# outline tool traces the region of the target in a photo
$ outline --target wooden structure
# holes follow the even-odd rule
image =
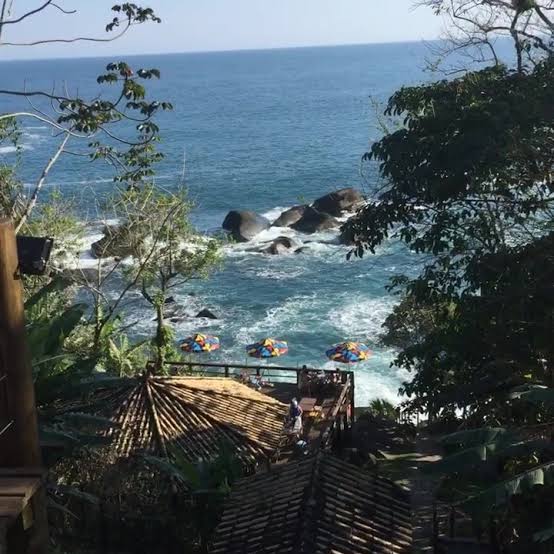
[[[294,552],[300,554],[398,554],[411,552],[412,533],[410,503],[405,492],[390,481],[349,464],[329,454],[320,453],[299,461],[291,462],[269,472],[246,478],[237,483],[227,502],[210,551],[213,554],[277,554]]]
[[[112,439],[108,448],[112,459],[128,457],[140,452],[166,457],[176,448],[183,457],[193,462],[203,459],[212,459],[220,452],[222,440],[231,445],[238,458],[248,467],[254,468],[289,459],[294,452],[294,446],[299,438],[305,439],[310,451],[317,451],[333,444],[336,437],[349,427],[352,417],[353,382],[350,373],[322,372],[307,369],[320,377],[322,388],[315,390],[315,380],[306,392],[314,397],[303,397],[295,370],[290,368],[276,368],[281,372],[292,374],[292,381],[281,373],[279,382],[275,382],[269,387],[248,385],[230,370],[240,366],[221,366],[225,371],[209,371],[213,366],[197,365],[189,369],[186,363],[169,364],[172,370],[178,369],[179,374],[174,376],[155,376],[149,368],[141,377],[118,380],[117,385],[97,390],[83,402],[64,407],[64,412],[83,411],[106,417],[114,421],[114,426],[106,434]],[[296,438],[286,431],[285,424],[288,413],[288,403],[296,396],[304,410],[304,433]],[[184,369],[190,375],[182,375]]]
[[[31,364],[26,342],[24,311],[15,236],[12,224],[5,220],[0,220],[0,553],[4,547],[11,554],[36,554],[45,552],[47,545],[47,529],[44,492],[41,486],[41,460]]]
[[[304,431],[301,438],[308,442],[309,449],[313,452],[333,446],[341,439],[342,435],[350,430],[354,420],[355,406],[354,402],[355,390],[354,372],[350,371],[336,370],[324,370],[304,367],[298,368],[268,365],[247,366],[227,363],[208,363],[172,362],[166,364],[166,369],[170,372],[208,377],[223,377],[236,380],[238,377],[244,381],[245,374],[250,376],[250,384],[265,394],[288,404],[294,396],[299,400],[304,412]],[[288,457],[281,449],[282,459]]]
[[[158,377],[148,374],[141,377],[125,380],[121,386],[96,393],[87,403],[88,409],[112,419],[116,425],[107,432],[112,438],[110,449],[115,457],[126,457],[143,452],[165,457],[171,454],[172,449],[176,449],[188,460],[196,462],[200,459],[211,459],[219,453],[222,441],[226,441],[234,447],[237,457],[247,465],[267,460],[278,449],[281,442],[287,406],[234,380],[222,378],[174,377]]]

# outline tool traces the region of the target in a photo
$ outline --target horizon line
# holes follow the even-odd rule
[[[440,38],[430,39],[425,39],[420,39],[399,40],[387,41],[363,42],[328,44],[298,45],[284,46],[272,46],[257,48],[238,48],[206,50],[191,50],[159,52],[131,53],[123,53],[108,55],[57,56],[49,57],[23,58],[14,58],[0,59],[0,63],[43,61],[95,59],[110,58],[117,56],[133,57],[148,56],[181,55],[216,54],[250,52],[260,52],[282,50],[291,50],[317,48],[333,48],[342,47],[365,46],[406,44],[422,44],[440,41]]]

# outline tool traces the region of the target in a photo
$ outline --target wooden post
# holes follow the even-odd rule
[[[9,467],[40,467],[42,463],[38,434],[38,427],[32,371],[26,336],[22,289],[18,268],[18,260],[15,233],[11,222],[3,219],[0,224],[0,358],[5,365],[9,399],[9,410],[14,423],[14,431],[11,436],[5,463]],[[40,554],[47,551],[48,533],[44,491],[41,487],[32,500],[34,523],[30,530],[27,554]]]

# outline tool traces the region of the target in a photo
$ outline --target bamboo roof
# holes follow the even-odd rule
[[[236,483],[227,502],[210,551],[213,554],[295,553],[300,554],[398,554],[411,552],[412,531],[410,505],[406,493],[389,480],[369,473],[328,454],[321,453],[302,460],[285,464],[275,470],[244,479]]]
[[[279,448],[283,435],[284,418],[287,412],[286,405],[231,379],[202,377],[168,377],[145,376],[129,380],[117,389],[102,392],[102,406],[100,413],[113,419],[115,424],[108,434],[112,437],[111,448],[116,457],[125,457],[140,452],[163,456],[169,456],[177,448],[185,458],[193,462],[214,457],[220,452],[222,442],[230,443],[234,448],[237,456],[244,462],[251,463],[271,455]]]

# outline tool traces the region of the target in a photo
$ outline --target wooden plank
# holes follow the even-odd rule
[[[4,365],[4,371],[8,378],[10,405],[10,414],[14,421],[15,431],[6,451],[0,454],[0,459],[5,457],[3,465],[41,465],[41,455],[39,445],[34,390],[30,358],[26,337],[24,309],[15,234],[10,220],[0,220],[0,356]]]
[[[45,475],[45,471],[43,468],[30,466],[31,467],[0,467],[0,478],[5,477],[10,477],[14,476],[21,477],[33,477],[40,478]]]
[[[22,289],[15,233],[12,222],[8,219],[0,219],[0,358],[4,367],[2,373],[7,375],[7,386],[9,416],[14,422],[9,441],[4,441],[0,457],[0,465],[13,467],[42,466],[42,460],[38,434],[37,414],[30,354],[28,349]],[[27,554],[44,554],[48,549],[48,524],[47,520],[45,490],[40,486],[31,500],[35,522],[28,536]],[[9,508],[8,501],[14,506],[15,502],[8,497],[2,497],[0,504],[7,513]]]
[[[20,497],[15,496],[13,497],[0,497],[0,517],[6,517],[12,519],[14,519],[18,517],[22,511],[24,506],[24,500]]]
[[[0,476],[0,497],[19,496],[23,497],[27,501],[38,489],[40,485],[40,479],[31,477],[4,477]]]

